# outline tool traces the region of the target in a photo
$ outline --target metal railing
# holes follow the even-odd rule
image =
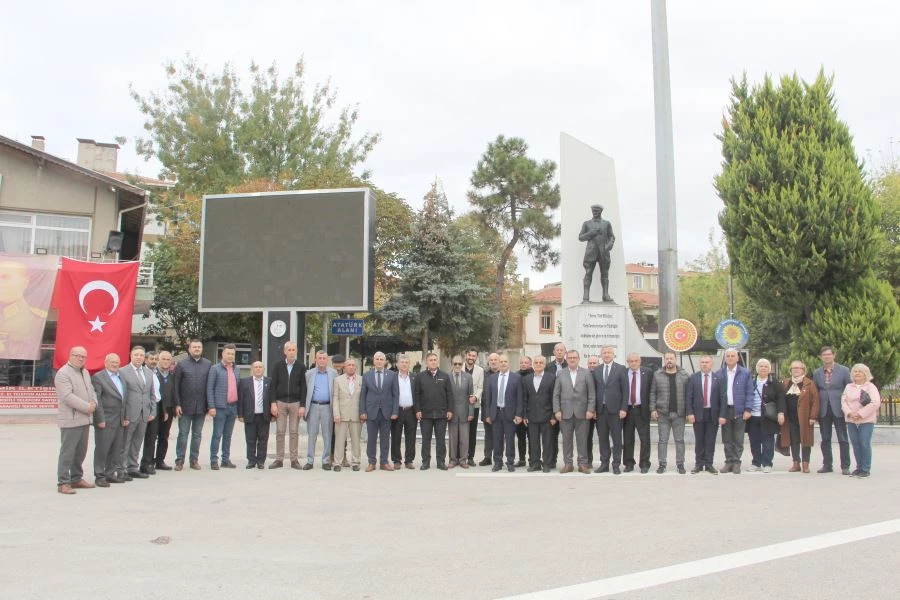
[[[137,282],[137,287],[147,287],[152,288],[154,285],[154,278],[155,266],[153,262],[141,262],[139,268]]]
[[[878,423],[892,425],[900,423],[900,411],[898,411],[898,404],[900,404],[900,397],[897,390],[883,390],[881,397],[881,404],[879,410]]]

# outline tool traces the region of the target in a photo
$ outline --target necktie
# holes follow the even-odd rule
[[[709,388],[708,381],[709,375],[704,373],[703,391],[704,403],[704,408],[710,408],[709,399],[709,392],[708,394]]]
[[[255,392],[256,402],[260,404],[262,397],[262,379],[255,379]]]
[[[604,369],[603,379],[604,383],[606,382],[608,377],[609,371],[609,365],[607,364],[605,364]]]
[[[499,382],[498,407],[502,408],[505,407],[505,400],[506,378],[505,380],[506,374],[501,372]]]
[[[635,407],[636,399],[636,371],[632,371],[631,389],[630,394],[630,405]]]
[[[378,390],[381,390],[382,386],[382,373],[380,370],[376,372],[376,385]]]
[[[458,389],[460,386],[460,380],[459,373],[456,373],[455,376],[455,382]]]

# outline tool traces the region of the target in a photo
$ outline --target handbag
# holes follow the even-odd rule
[[[871,403],[871,397],[865,390],[861,389],[860,392],[860,396],[859,400],[862,407],[864,407]]]
[[[789,447],[783,445],[783,439],[780,431],[776,436],[775,448],[778,452],[784,456],[791,456],[791,451]]]
[[[777,422],[778,418],[778,413],[777,406],[775,402],[769,402],[763,404],[763,415],[766,419]]]

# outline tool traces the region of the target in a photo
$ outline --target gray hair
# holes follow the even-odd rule
[[[864,376],[867,382],[872,381],[873,377],[870,370],[868,366],[862,363],[856,363],[851,368],[851,375],[853,371],[860,371]]]
[[[767,366],[770,370],[771,372],[772,365],[771,367],[771,363],[768,359],[764,358],[759,358],[756,364],[756,370],[758,371],[760,366],[763,365]]]

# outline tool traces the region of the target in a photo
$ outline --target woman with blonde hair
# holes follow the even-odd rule
[[[788,471],[808,473],[812,447],[814,443],[814,428],[819,412],[819,398],[818,389],[812,379],[807,376],[807,370],[803,361],[793,360],[790,366],[790,375],[782,380],[782,386],[785,391],[786,421],[780,425],[781,447],[790,449],[794,464]]]
[[[881,402],[879,391],[872,382],[872,376],[869,368],[865,364],[857,363],[851,369],[851,376],[852,382],[846,386],[842,395],[841,403],[848,429],[848,433],[857,465],[857,469],[851,473],[852,476],[864,478],[870,476],[871,462],[871,441]]]

